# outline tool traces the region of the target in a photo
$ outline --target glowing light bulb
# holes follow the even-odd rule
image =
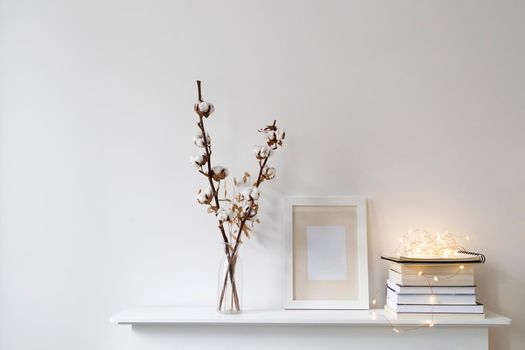
[[[460,265],[459,268],[461,270],[462,270],[466,267],[464,265]]]
[[[423,275],[423,271],[419,271],[418,274],[418,276],[422,276]]]
[[[436,302],[436,297],[433,295],[431,295],[430,298],[430,303],[433,304]]]
[[[376,303],[376,299],[373,299],[372,302],[373,305],[377,304]]]
[[[471,239],[470,238],[467,234],[467,236],[465,236],[465,238],[467,241]]]
[[[438,277],[436,275],[435,277],[434,275],[433,280],[437,282],[438,281],[439,281]]]

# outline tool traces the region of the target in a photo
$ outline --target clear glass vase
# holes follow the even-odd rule
[[[220,263],[218,279],[218,291],[217,308],[218,312],[226,314],[234,314],[242,312],[242,281],[243,276],[242,261],[239,255],[240,244],[234,253],[234,244],[224,244],[224,255]]]

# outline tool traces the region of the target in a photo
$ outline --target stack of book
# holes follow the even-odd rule
[[[419,259],[404,257],[394,257],[382,255],[382,259],[390,261],[389,276],[386,285],[386,306],[387,312],[393,312],[399,315],[429,314],[436,315],[464,315],[468,317],[475,317],[484,318],[484,306],[476,301],[476,288],[474,280],[474,265],[484,261],[484,257],[480,255],[461,254],[453,258],[431,258]]]

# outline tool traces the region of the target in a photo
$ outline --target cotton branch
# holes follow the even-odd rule
[[[206,136],[206,132],[204,124],[204,115],[196,108],[199,118],[198,126],[202,133],[204,141],[204,147],[207,158],[207,173],[200,171],[203,175],[207,176],[209,183],[213,196],[215,203],[216,211],[220,210],[220,204],[218,191],[216,190],[214,182],[212,178],[211,153],[211,146]],[[219,221],[219,225],[218,226],[221,233],[222,238],[225,244],[229,243],[224,227],[222,222]],[[198,97],[199,102],[203,102],[202,97],[201,86],[201,82],[197,79]]]

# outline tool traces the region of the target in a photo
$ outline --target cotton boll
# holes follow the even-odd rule
[[[194,143],[197,147],[204,148],[207,142],[208,147],[211,143],[211,139],[210,135],[206,132],[206,142],[205,142],[203,134],[201,130],[198,130],[197,134],[195,136],[194,134],[193,141]]]
[[[250,199],[249,195],[250,190],[249,188],[245,188],[240,194],[241,194],[241,197],[243,201],[246,201]]]
[[[264,159],[268,158],[271,154],[272,150],[267,146],[259,146],[254,149],[254,154],[255,154],[257,159]]]
[[[220,222],[225,222],[230,221],[233,217],[233,213],[231,210],[227,210],[223,208],[220,208],[217,212],[216,216]]]
[[[266,180],[270,180],[274,178],[276,174],[276,172],[275,168],[267,166],[265,166],[262,171],[262,175]]]
[[[259,199],[260,195],[260,191],[258,187],[254,186],[252,186],[249,190],[249,197],[254,200],[255,200]]]
[[[199,157],[201,156],[191,156],[190,159],[190,163],[194,165],[194,167],[198,169],[200,167],[199,162]]]
[[[217,213],[216,214],[217,219],[222,222],[226,221],[227,219],[227,215],[224,209],[219,209]]]
[[[194,144],[198,147],[203,148],[205,143],[204,144],[204,140],[202,138],[194,137],[193,140]]]
[[[214,112],[214,106],[212,103],[204,101],[203,101],[195,104],[195,111],[201,115],[207,118],[208,116]]]
[[[207,163],[208,159],[207,155],[206,154],[202,154],[197,156],[193,156],[190,158],[190,162],[198,169]]]
[[[204,190],[199,190],[198,194],[197,195],[197,201],[201,204],[208,204],[212,201],[213,197],[213,191],[209,188],[208,188]]]
[[[251,200],[258,200],[260,197],[260,191],[258,187],[254,186],[250,186],[250,187],[244,189],[242,192],[243,199],[246,201]]]
[[[276,139],[279,141],[283,141],[285,138],[285,129],[278,129],[276,133]]]
[[[212,171],[212,177],[215,181],[219,181],[224,179],[229,175],[229,171],[227,168],[220,166],[215,166],[211,169]]]

